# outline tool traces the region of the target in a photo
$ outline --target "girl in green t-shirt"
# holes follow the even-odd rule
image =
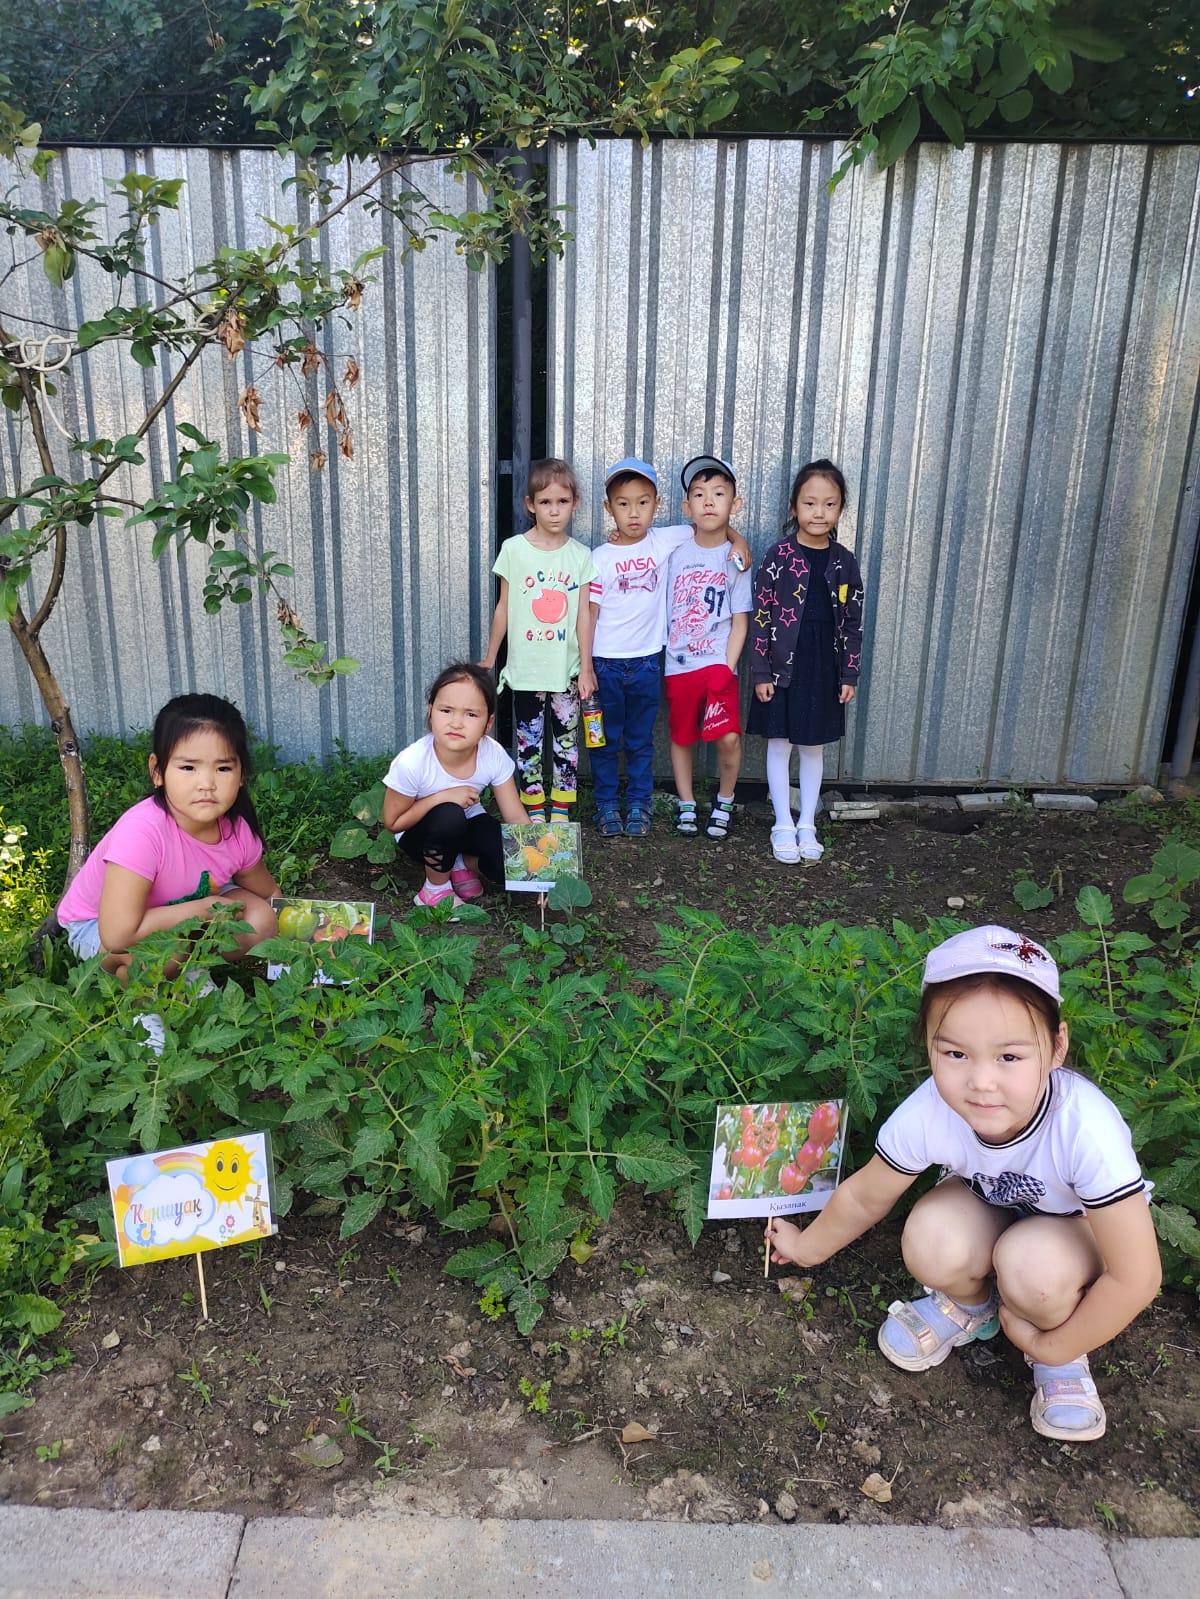
[[[580,499],[577,477],[567,462],[553,458],[533,463],[524,502],[534,525],[505,541],[492,568],[500,579],[500,591],[483,666],[494,670],[500,645],[507,638],[507,659],[498,681],[513,691],[519,795],[531,820],[547,820],[544,748],[549,720],[551,755],[550,819],[566,820],[577,793],[579,707],[581,690],[585,697],[594,691],[594,680],[580,671],[583,630],[590,626],[590,608],[579,599],[596,573],[589,549],[569,536],[569,526]]]

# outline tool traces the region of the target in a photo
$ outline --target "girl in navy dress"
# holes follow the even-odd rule
[[[861,665],[863,586],[855,557],[837,541],[837,524],[846,502],[846,483],[841,471],[825,458],[803,465],[793,481],[783,538],[767,554],[755,577],[749,656],[754,693],[746,731],[767,738],[767,778],[775,816],[771,839],[774,857],[784,863],[818,860],[824,851],[814,828],[824,763],[823,746],[844,737],[846,704],[854,698]],[[799,819],[793,820],[790,795],[791,747],[798,748]]]

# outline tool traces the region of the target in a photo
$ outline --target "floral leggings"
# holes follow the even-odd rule
[[[548,703],[551,725],[552,786],[550,797],[552,803],[562,805],[574,803],[577,793],[579,707],[578,693],[573,685],[565,691],[550,693],[521,690],[513,690],[513,705],[516,734],[516,754],[520,797],[527,810],[545,806],[546,798],[543,772],[546,713]]]

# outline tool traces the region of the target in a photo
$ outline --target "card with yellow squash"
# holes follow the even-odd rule
[[[581,825],[571,822],[502,823],[505,878],[505,888],[511,891],[547,893],[563,877],[582,878]]]

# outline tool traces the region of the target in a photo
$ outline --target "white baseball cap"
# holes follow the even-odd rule
[[[996,973],[1017,977],[1033,984],[1059,1003],[1061,999],[1058,969],[1054,959],[1044,947],[1025,936],[1003,926],[990,925],[967,930],[950,937],[930,951],[925,962],[921,988],[975,974]]]

